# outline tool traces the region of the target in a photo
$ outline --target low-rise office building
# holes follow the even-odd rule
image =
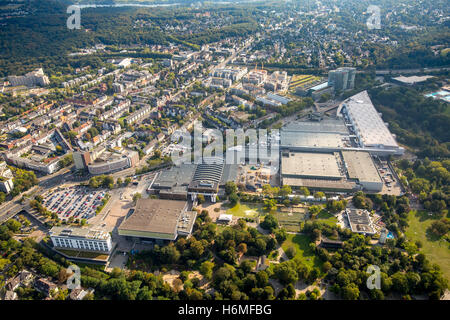
[[[50,237],[55,248],[83,250],[85,251],[109,253],[112,249],[112,243],[110,234],[103,230],[98,230],[93,228],[57,227],[53,227],[49,232]]]
[[[90,174],[95,175],[107,174],[115,172],[134,167],[139,161],[139,155],[136,151],[126,150],[120,153],[105,151],[100,155],[99,155],[94,162],[90,163],[87,167]]]

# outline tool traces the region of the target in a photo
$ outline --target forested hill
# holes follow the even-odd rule
[[[83,10],[81,20],[82,30],[69,30],[66,26],[66,22],[69,15],[65,12],[68,6],[61,1],[51,1],[32,1],[36,10],[30,16],[9,19],[7,25],[0,28],[0,76],[5,76],[9,74],[19,74],[29,71],[34,67],[41,65],[48,68],[53,68],[51,66],[64,64],[67,54],[75,49],[93,45],[99,42],[107,44],[158,43],[164,43],[166,38],[163,32],[157,30],[137,31],[132,28],[132,17],[128,12],[132,9],[128,8],[113,9],[109,8],[95,9],[95,14],[92,9]],[[23,58],[27,59],[25,64]]]
[[[387,89],[378,87],[369,91],[369,93],[375,106],[383,113],[383,117],[390,125],[390,130],[397,135],[398,141],[415,149],[420,157],[427,157],[437,159],[450,157],[450,153],[449,149],[450,145],[450,108],[448,103],[438,101],[431,98],[425,98],[421,92],[412,88],[396,87]]]
[[[117,8],[107,7],[82,9],[80,30],[69,30],[66,23],[69,16],[66,11],[68,5],[72,2],[51,0],[43,1],[31,0],[22,8],[29,13],[25,16],[6,19],[0,30],[0,77],[12,74],[23,74],[37,67],[43,67],[52,71],[64,71],[60,68],[73,63],[67,58],[67,54],[81,48],[92,46],[97,43],[102,43],[106,45],[143,45],[175,43],[184,44],[187,48],[198,49],[201,44],[213,42],[228,37],[238,37],[247,35],[257,30],[257,23],[251,19],[251,12],[240,9],[219,7],[215,9],[214,14],[232,14],[232,18],[228,24],[213,30],[204,30],[186,35],[176,35],[163,31],[161,27],[173,20],[184,21],[190,19],[194,16],[195,8],[167,7],[149,8],[121,7]],[[135,28],[135,22],[139,19],[152,22],[147,26],[139,28]]]

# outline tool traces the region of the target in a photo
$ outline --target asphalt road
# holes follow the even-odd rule
[[[0,222],[4,222],[19,212],[30,207],[27,200],[22,204],[20,203],[20,199],[25,196],[32,194],[41,194],[50,189],[54,187],[63,183],[71,178],[70,168],[65,168],[60,171],[54,174],[46,176],[39,178],[39,184],[35,186],[0,206]]]

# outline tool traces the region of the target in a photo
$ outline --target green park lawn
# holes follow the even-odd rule
[[[282,227],[287,231],[290,232],[300,232],[302,223],[304,222],[305,218],[305,213],[303,212],[294,212],[290,213],[286,212],[282,212],[278,210],[278,211],[274,212],[274,214],[280,225]]]
[[[289,247],[293,246],[296,250],[296,256],[294,257],[299,257],[305,264],[311,267],[317,267],[321,270],[322,263],[319,258],[315,255],[314,251],[309,247],[311,240],[309,236],[302,234],[288,234],[287,239],[282,243],[282,248],[285,252]]]
[[[419,251],[423,252],[430,261],[440,266],[445,277],[450,281],[450,248],[448,243],[443,240],[439,240],[434,237],[426,233],[428,228],[436,218],[428,216],[426,212],[422,211],[418,212],[413,210],[409,213],[408,220],[409,226],[406,231],[406,237],[413,241],[420,240],[423,246]]]
[[[231,214],[234,216],[246,218],[255,218],[259,216],[260,211],[260,207],[255,205],[249,205],[245,204],[237,203],[234,207],[227,210],[226,212],[227,214]]]
[[[335,226],[338,221],[337,218],[325,210],[322,210],[316,217],[316,221],[322,222],[327,224],[331,226]]]

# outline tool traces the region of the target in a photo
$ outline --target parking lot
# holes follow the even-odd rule
[[[377,159],[376,158],[375,164],[379,173],[380,176],[383,182],[383,187],[381,193],[383,194],[387,194],[396,195],[398,196],[402,194],[402,189],[400,183],[395,177],[390,168],[387,162],[388,161],[384,161]]]
[[[68,220],[71,216],[75,219],[89,219],[95,216],[97,207],[102,206],[102,201],[106,195],[106,190],[102,189],[95,189],[95,190],[82,186],[73,186],[66,188],[60,188],[50,191],[44,198],[44,206],[49,210],[58,214],[59,218],[63,220]]]

